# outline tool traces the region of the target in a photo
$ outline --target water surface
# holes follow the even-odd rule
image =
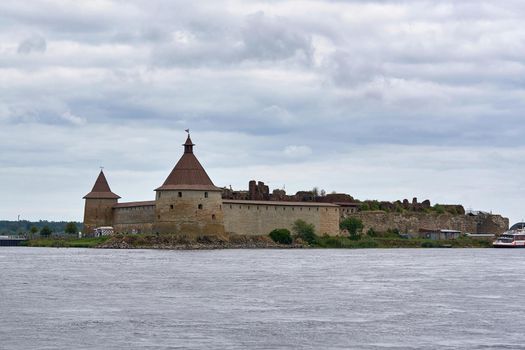
[[[344,349],[525,349],[525,250],[462,249],[318,250],[226,250],[202,251],[114,250],[1,247],[0,252],[0,349]]]

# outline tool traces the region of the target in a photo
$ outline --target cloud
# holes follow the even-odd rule
[[[82,125],[86,123],[86,119],[78,116],[68,111],[65,112],[61,114],[61,116],[62,119],[72,124],[77,125]]]
[[[312,152],[311,148],[307,146],[303,145],[290,145],[285,148],[283,152],[287,157],[294,158],[303,158],[311,154]]]
[[[22,41],[18,46],[17,52],[20,54],[29,54],[33,52],[39,52],[41,53],[46,51],[47,46],[46,41],[43,37],[37,35],[26,38]]]
[[[66,169],[87,176],[101,164],[116,171],[115,186],[134,174],[150,179],[155,176],[154,184],[140,183],[146,190],[124,185],[118,190],[127,197],[146,198],[178,159],[181,131],[191,127],[199,153],[219,183],[243,186],[249,176],[293,188],[321,186],[328,190],[347,191],[360,197],[394,198],[404,193],[420,193],[440,201],[468,201],[472,207],[515,213],[510,204],[516,198],[490,167],[504,168],[508,162],[516,174],[522,173],[520,150],[525,147],[523,115],[525,108],[525,28],[525,7],[521,1],[492,2],[487,0],[369,1],[230,1],[219,6],[216,1],[207,0],[189,4],[183,0],[68,2],[45,2],[37,4],[9,0],[0,2],[0,137],[3,141],[1,183],[19,175],[47,172],[49,188],[68,181],[75,192],[75,182],[47,169]],[[494,197],[500,187],[503,195],[496,208],[482,208],[488,204],[481,188],[490,188]],[[49,215],[78,215],[77,198],[63,209],[57,204]],[[441,179],[444,171],[455,186],[436,187],[429,181],[417,180],[415,174],[425,174],[425,179]],[[328,168],[335,174],[353,171],[355,165],[363,173],[353,176],[326,176]],[[508,183],[521,189],[518,175],[510,178]],[[21,190],[11,186],[11,199]],[[78,186],[90,187],[90,178]],[[468,187],[468,199],[460,190]],[[378,161],[390,166],[377,168]]]

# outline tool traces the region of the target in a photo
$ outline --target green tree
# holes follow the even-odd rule
[[[370,209],[370,208],[369,204],[365,202],[366,203],[362,203],[359,208],[360,211],[369,211]]]
[[[269,235],[272,240],[277,243],[284,244],[291,244],[293,240],[290,231],[287,229],[276,229],[272,231],[271,231]]]
[[[52,232],[52,231],[47,225],[43,227],[40,232],[41,237],[45,237],[46,238],[50,236],[51,236]]]
[[[73,222],[68,222],[65,228],[65,233],[73,235],[78,233],[78,229],[75,223]]]
[[[36,235],[37,232],[38,234],[38,228],[36,226],[32,226],[30,229],[30,235],[32,239],[34,235]]]
[[[359,240],[361,237],[361,233],[364,226],[361,220],[357,218],[349,217],[351,218],[347,218],[340,222],[340,228],[348,231],[349,235],[352,240]]]
[[[306,242],[311,245],[316,243],[317,239],[317,235],[315,233],[315,228],[313,224],[309,224],[304,221],[299,219],[299,220],[295,221],[293,226],[293,230],[297,236]]]

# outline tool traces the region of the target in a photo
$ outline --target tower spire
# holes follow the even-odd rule
[[[85,199],[92,198],[96,198],[117,199],[121,197],[112,192],[104,174],[103,169],[101,169],[99,174],[91,191],[91,192],[84,196]]]
[[[193,190],[216,191],[220,191],[221,189],[215,186],[198,160],[193,153],[193,147],[194,145],[188,132],[188,136],[184,145],[184,153],[175,166],[161,187],[160,187],[155,190]]]
[[[184,147],[184,153],[193,153],[193,147],[194,145],[190,137],[189,129],[184,130],[188,133],[188,135],[186,141],[183,145]]]

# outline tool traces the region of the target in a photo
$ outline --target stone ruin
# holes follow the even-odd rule
[[[247,191],[236,191],[231,188],[223,188],[222,199],[243,200],[277,201],[296,202],[315,202],[324,203],[353,204],[357,206],[360,211],[368,211],[379,210],[387,212],[424,212],[433,211],[444,212],[456,215],[465,215],[465,208],[461,205],[445,205],[439,204],[432,206],[431,201],[427,199],[421,202],[415,197],[410,201],[407,199],[399,200],[392,202],[388,201],[366,200],[362,201],[355,199],[351,195],[344,193],[332,193],[324,195],[318,195],[313,191],[299,191],[292,195],[287,195],[285,189],[275,189],[270,193],[270,188],[261,181],[250,180]]]

